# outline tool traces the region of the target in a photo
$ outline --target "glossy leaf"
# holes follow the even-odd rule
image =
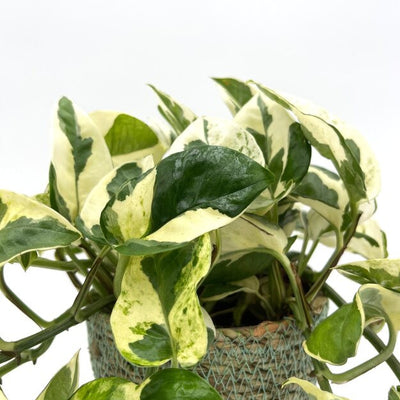
[[[330,115],[322,108],[309,103],[289,100],[262,85],[256,84],[260,91],[294,113],[301,125],[304,134],[314,148],[323,156],[331,160],[335,166],[345,185],[349,195],[351,204],[361,209],[375,199],[380,189],[380,174],[379,167],[371,149],[363,138],[356,130]]]
[[[191,147],[203,144],[218,146],[223,146],[238,151],[259,163],[260,165],[265,166],[265,161],[261,150],[252,135],[233,121],[216,118],[198,118],[185,129],[178,138],[174,141],[169,149],[163,157],[182,151]]]
[[[63,97],[59,102],[57,115],[53,124],[53,151],[50,187],[52,207],[60,212],[71,221],[74,221],[85,201],[86,197],[99,180],[113,168],[111,157],[103,137],[100,134],[96,126],[89,116],[77,109],[68,98]]]
[[[80,234],[68,221],[55,211],[39,202],[26,196],[3,190],[0,190],[0,265],[18,256],[31,251],[48,249],[67,246],[80,238]]]
[[[123,356],[129,361],[136,364],[151,366],[162,365],[175,356],[182,366],[192,366],[205,354],[207,347],[207,330],[196,293],[197,285],[210,269],[211,255],[211,243],[209,237],[205,235],[196,241],[183,248],[156,255],[144,257],[131,257],[122,281],[121,292],[111,316],[111,323],[117,346]]]
[[[273,101],[266,96],[258,94],[242,107],[233,120],[244,128],[252,133],[259,146],[263,152],[267,166],[274,175],[274,181],[270,188],[270,195],[275,199],[281,198],[291,191],[302,179],[305,175],[308,169],[311,157],[311,149],[310,145],[304,136],[300,126],[291,113],[279,104]]]
[[[36,400],[68,400],[78,387],[79,373],[78,353],[76,353],[69,363],[59,370]]]
[[[310,382],[305,380],[294,377],[289,378],[283,385],[283,387],[292,384],[298,385],[302,388],[304,392],[308,394],[310,400],[348,400],[347,398],[341,397],[329,392],[320,389]]]
[[[146,237],[150,240],[180,242],[189,241],[196,237],[230,223],[241,214],[252,202],[271,183],[271,176],[270,172],[257,163],[239,152],[224,147],[214,146],[202,146],[189,149],[183,152],[174,154],[161,161],[157,168],[157,174],[154,190],[151,215],[151,234]]]
[[[318,324],[304,344],[303,346],[307,354],[321,361],[336,365],[341,365],[345,363],[347,359],[354,356],[364,328],[365,318],[364,310],[362,306],[360,298],[357,294],[353,302],[342,306],[324,320]]]
[[[339,272],[345,276],[361,284],[374,283],[378,284],[386,288],[400,293],[400,259],[391,260],[387,259],[369,259],[371,260],[360,261],[356,261],[336,267]]]
[[[187,370],[182,369],[168,368],[169,369],[162,370],[154,374],[141,385],[143,387],[140,396],[140,400],[186,400],[190,399],[203,400],[222,400],[222,398],[215,389],[211,387],[209,383],[192,372]]]
[[[250,86],[243,82],[239,80],[231,78],[212,78],[223,90],[223,97],[226,104],[233,115],[235,115],[253,96]]]
[[[153,157],[155,162],[158,162],[165,150],[163,143],[151,127],[144,122],[130,115],[114,111],[97,111],[89,114],[99,131],[104,138],[111,155],[114,166],[119,166],[124,163],[131,162],[137,162],[150,155]]]
[[[177,137],[183,130],[185,130],[197,117],[189,108],[179,103],[170,96],[151,85],[148,85],[152,88],[159,98],[160,102],[159,103],[158,109],[160,113],[171,126],[174,130]]]
[[[343,231],[347,228],[349,221],[349,198],[343,183],[337,175],[323,168],[311,166],[307,174],[293,192],[292,195],[295,199],[312,208],[330,223],[334,227],[337,232]]]
[[[108,377],[106,378],[101,378],[87,383],[78,389],[70,399],[71,400],[88,400],[92,399],[99,400],[141,400],[140,391],[137,384],[124,379],[115,377]]]
[[[128,180],[137,180],[141,174],[153,167],[153,163],[151,158],[147,157],[140,161],[128,163],[116,168],[102,178],[89,194],[86,200],[79,217],[76,223],[85,234],[85,236],[102,243],[106,243],[100,224],[100,219],[102,211],[110,200],[121,188]]]

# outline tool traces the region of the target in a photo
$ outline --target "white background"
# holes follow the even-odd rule
[[[399,117],[400,61],[400,2],[396,0],[279,0],[266,0],[138,1],[71,0],[62,2],[53,0],[0,0],[0,187],[31,195],[42,191],[46,184],[50,153],[50,122],[53,109],[60,96],[66,95],[86,110],[117,109],[144,119],[156,117],[156,98],[145,83],[151,83],[182,101],[199,114],[228,115],[209,76],[232,76],[243,79],[256,79],[271,87],[309,99],[327,108],[359,128],[373,147],[381,164],[383,179],[377,218],[388,235],[390,256],[400,258],[398,223]],[[59,336],[50,351],[34,366],[27,364],[4,378],[3,388],[10,400],[34,399],[53,374],[81,347],[81,383],[92,378],[86,348],[85,328],[81,325]],[[59,273],[24,271],[13,265],[7,267],[7,276],[15,289],[44,317],[52,318],[69,306],[75,296],[67,278]],[[389,387],[397,381],[388,369],[382,368],[352,383],[336,388],[336,392],[354,400],[385,399]],[[17,311],[0,298],[0,337],[10,340],[35,332],[35,327],[20,317]]]

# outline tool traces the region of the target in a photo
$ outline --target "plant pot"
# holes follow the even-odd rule
[[[208,381],[217,389],[224,399],[231,400],[268,400],[309,399],[298,386],[290,385],[282,389],[281,384],[292,376],[308,380],[315,383],[315,379],[312,375],[313,368],[311,360],[304,352],[302,345],[304,338],[301,332],[297,327],[293,318],[287,318],[278,322],[267,321],[251,327],[227,328],[218,329],[216,337],[208,352],[202,360],[193,370]],[[146,368],[136,367],[129,363],[120,355],[115,346],[109,322],[109,314],[99,313],[90,318],[87,323],[89,340],[89,348],[93,371],[96,378],[114,376],[125,378],[140,383],[146,376]],[[324,299],[316,313],[315,318],[316,322],[326,316],[328,302]]]

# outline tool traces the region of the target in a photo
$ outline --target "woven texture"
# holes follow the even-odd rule
[[[290,377],[294,376],[316,382],[312,376],[312,362],[302,349],[303,336],[293,320],[288,318],[280,322],[265,322],[253,327],[218,329],[215,341],[201,362],[194,370],[201,376],[208,380],[226,400],[290,400],[308,400],[307,396],[296,385],[290,385],[282,389],[281,384]],[[116,376],[126,378],[138,383],[142,381],[146,375],[146,369],[134,366],[127,362],[116,350],[109,322],[109,315],[99,313],[90,318],[88,322],[89,347],[93,371],[96,378],[101,377]]]

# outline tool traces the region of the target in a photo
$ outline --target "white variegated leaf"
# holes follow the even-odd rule
[[[373,203],[380,189],[380,169],[371,149],[359,132],[343,122],[333,117],[325,110],[318,106],[292,99],[288,100],[276,92],[261,85],[255,84],[260,91],[294,113],[302,126],[303,132],[312,145],[319,151],[321,155],[331,160],[334,164],[345,185],[350,197],[350,201],[357,209],[369,214],[374,211]],[[371,216],[367,214],[364,218]]]
[[[172,154],[182,151],[191,146],[204,144],[227,147],[242,153],[251,158],[263,166],[265,166],[264,156],[261,150],[252,135],[233,121],[219,118],[198,118],[187,127],[173,143],[168,151],[165,153],[164,158]]]
[[[69,363],[59,370],[39,396],[38,396],[36,400],[69,400],[71,396],[76,390],[78,386],[79,374],[79,368],[78,357],[79,353],[76,353],[70,361]]]
[[[3,190],[0,190],[0,265],[22,254],[32,251],[39,250],[43,250],[67,246],[80,238],[81,236],[78,230],[74,227],[63,217],[55,211],[41,203],[26,196]]]
[[[311,149],[301,130],[300,126],[291,112],[262,94],[257,94],[241,108],[235,116],[234,121],[247,130],[251,132],[263,152],[267,166],[273,174],[275,179],[273,184],[270,188],[270,196],[274,199],[278,199],[283,197],[292,190],[296,185],[304,176],[308,170],[311,154]]]
[[[69,400],[87,400],[91,399],[104,400],[141,400],[140,393],[142,388],[136,384],[128,380],[116,377],[107,377],[94,380],[87,383],[80,387]]]
[[[222,255],[228,255],[235,252],[248,252],[251,250],[261,250],[269,252],[272,254],[283,254],[287,245],[287,237],[284,232],[279,226],[269,223],[263,219],[246,214],[221,229]]]
[[[174,130],[175,132],[175,136],[178,136],[181,132],[185,130],[188,125],[194,121],[197,117],[192,110],[185,106],[179,103],[170,96],[151,85],[148,85],[152,88],[159,98],[160,102],[159,103],[158,109],[161,114]]]
[[[325,169],[318,167],[310,166],[308,173],[296,188],[292,194],[293,198],[310,207],[320,214],[324,218],[334,227],[337,232],[344,231],[347,226],[349,221],[346,217],[349,210],[349,198],[347,192],[343,183],[338,176]]]
[[[377,284],[364,284],[359,290],[359,294],[363,304],[373,306],[381,310],[386,313],[390,320],[394,328],[398,332],[400,329],[400,293],[385,288]],[[379,317],[380,315],[376,315]]]
[[[310,209],[306,216],[307,222],[307,229],[309,237],[312,241],[318,240],[326,244],[334,247],[336,244],[336,237],[333,231],[333,226],[329,222],[313,209]]]
[[[310,382],[296,377],[290,377],[283,385],[283,387],[291,384],[295,384],[299,386],[303,389],[305,393],[307,393],[310,399],[315,400],[348,400],[348,399],[320,389]]]
[[[153,167],[153,160],[151,156],[148,156],[137,162],[133,162],[122,165],[114,169],[102,178],[89,194],[84,204],[78,220],[85,232],[85,235],[95,240],[103,241],[104,237],[100,225],[100,219],[102,211],[110,200],[128,180],[136,178]]]
[[[59,102],[58,111],[53,121],[53,134],[52,177],[50,182],[52,207],[60,211],[64,216],[73,222],[79,213],[89,193],[102,177],[112,170],[113,166],[110,153],[103,137],[90,117],[73,105],[71,101],[64,97]]]
[[[128,361],[142,365],[155,366],[164,364],[176,355],[176,359],[183,366],[194,365],[205,354],[207,347],[207,331],[199,301],[196,294],[197,286],[210,268],[212,247],[209,236],[205,235],[195,242],[183,248],[159,255],[155,255],[148,257],[132,257],[126,269],[122,282],[121,293],[113,310],[111,318],[111,323],[117,346],[121,353]]]
[[[395,387],[394,386],[390,388],[389,395],[388,400],[400,400],[400,388],[399,386]]]
[[[7,400],[7,397],[6,397],[0,387],[0,400]]]
[[[236,79],[232,78],[212,78],[218,84],[219,84],[222,89],[222,97],[225,103],[233,115],[234,115],[253,97],[254,93],[254,89],[246,83]]]
[[[101,135],[104,137],[111,154],[114,166],[119,166],[128,162],[137,162],[150,155],[153,157],[155,164],[159,161],[165,151],[165,146],[164,141],[160,140],[154,130],[145,123],[129,115],[115,111],[96,111],[89,114],[90,118],[92,119]]]

